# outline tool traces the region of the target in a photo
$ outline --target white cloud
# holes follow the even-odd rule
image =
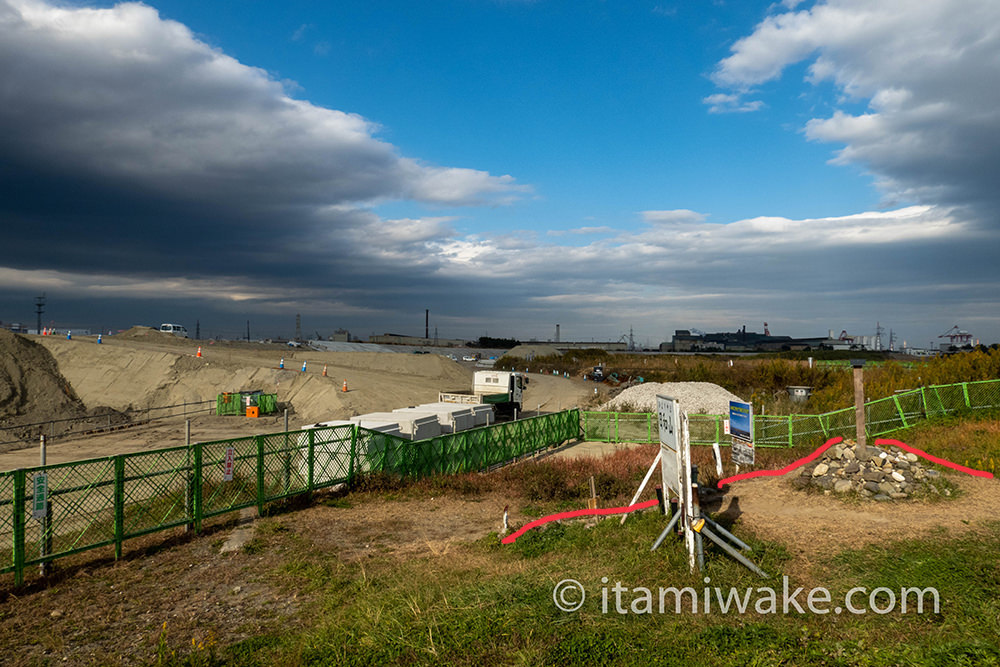
[[[744,100],[742,96],[737,94],[727,94],[719,93],[708,96],[703,99],[703,103],[709,105],[709,113],[744,113],[757,111],[764,107],[764,103],[760,100]]]
[[[805,125],[808,139],[844,144],[834,159],[839,164],[860,164],[873,173],[889,202],[903,201],[973,206],[990,219],[1000,199],[994,176],[1000,169],[1000,87],[992,84],[1000,79],[1000,4],[994,0],[925,0],[915,3],[904,0],[827,0],[808,9],[767,16],[751,34],[734,43],[731,55],[719,63],[712,80],[733,92],[714,95],[705,101],[721,108],[741,106],[744,95],[779,77],[788,66],[809,60],[808,83],[832,82],[847,100],[868,100],[869,111],[855,114],[840,108],[827,118],[814,118]]]

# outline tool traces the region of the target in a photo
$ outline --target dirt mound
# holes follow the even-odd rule
[[[628,409],[643,412],[657,412],[656,395],[660,394],[678,399],[680,403],[680,409],[691,414],[729,414],[729,401],[743,401],[741,399],[718,385],[706,382],[679,382],[657,383],[652,382],[637,385],[626,389],[599,408],[603,411]]]
[[[507,351],[504,355],[506,357],[513,357],[530,360],[536,357],[561,356],[562,353],[554,347],[549,345],[535,344],[530,345],[529,344],[519,345]]]
[[[131,339],[165,340],[174,338],[173,334],[162,333],[158,330],[151,327],[141,326],[134,326],[116,335],[117,337]]]
[[[81,416],[87,413],[86,408],[69,383],[62,375],[54,358],[46,348],[24,337],[5,330],[0,330],[0,417],[4,427]]]

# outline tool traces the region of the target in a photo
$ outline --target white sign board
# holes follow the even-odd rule
[[[679,403],[676,399],[661,395],[657,395],[657,401],[659,432],[659,437],[661,448],[661,476],[665,497],[668,489],[673,491],[676,496],[684,499],[681,471],[682,467],[681,452],[682,439],[680,430],[681,426],[679,410]]]
[[[223,481],[232,481],[235,464],[235,451],[233,447],[227,447],[225,455]]]

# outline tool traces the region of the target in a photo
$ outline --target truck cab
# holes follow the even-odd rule
[[[474,373],[473,394],[482,398],[483,401],[499,404],[503,403],[520,410],[523,402],[523,393],[527,386],[528,380],[527,376],[523,373],[507,371],[478,371]]]

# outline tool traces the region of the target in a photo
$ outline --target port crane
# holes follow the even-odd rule
[[[951,344],[954,345],[957,343],[960,345],[966,345],[971,344],[972,336],[968,331],[962,330],[957,324],[944,333],[938,336],[938,338],[948,338]]]

